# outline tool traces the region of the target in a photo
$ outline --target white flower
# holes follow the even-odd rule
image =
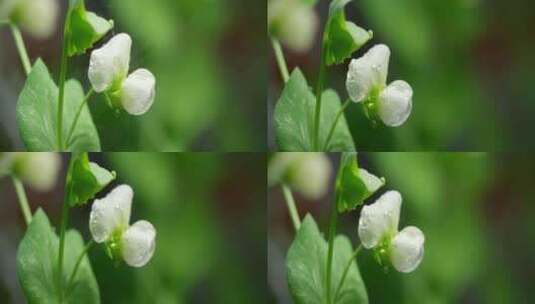
[[[115,36],[102,47],[93,51],[91,54],[88,72],[88,77],[95,91],[99,93],[104,92],[111,98],[114,104],[120,106],[129,113],[133,115],[140,115],[148,111],[154,100],[155,90],[155,78],[151,72],[145,69],[138,69],[128,76],[132,40],[128,34],[122,33]]]
[[[6,152],[8,153],[3,153],[0,159],[0,174],[13,174],[31,187],[39,191],[49,191],[56,183],[61,164],[61,158],[58,153],[46,152]]]
[[[299,52],[305,52],[311,48],[314,42],[316,33],[319,23],[319,19],[312,5],[306,3],[300,0],[274,0],[268,2],[268,20],[269,26],[273,28],[278,36],[284,44],[294,51]]]
[[[23,30],[27,31],[31,35],[37,38],[42,39],[47,38],[54,34],[59,13],[59,5],[57,0],[4,0],[0,5],[0,18],[5,19],[9,19],[13,22],[21,26]]]
[[[112,251],[116,249],[116,254],[120,255],[128,265],[135,267],[140,267],[145,265],[151,258],[155,250],[156,229],[149,222],[142,220],[137,222],[130,226],[129,224],[130,220],[133,191],[131,187],[127,185],[120,185],[103,198],[94,201],[90,215],[89,225],[91,233],[95,242],[100,243],[106,242]]]
[[[389,191],[384,194],[374,203],[363,207],[360,216],[358,230],[359,237],[363,246],[368,249],[374,248],[379,250],[380,254],[384,254],[388,256],[394,268],[401,272],[410,272],[416,269],[422,260],[424,251],[424,235],[419,229],[413,226],[408,226],[398,233],[398,227],[402,198],[400,193],[396,191]]]
[[[372,103],[379,117],[385,125],[393,127],[399,126],[407,120],[412,110],[412,99],[413,91],[409,84],[401,80],[394,81],[390,85],[386,85],[390,53],[390,49],[384,43],[373,47],[365,54],[360,58],[351,60],[348,70],[346,82],[346,88],[351,99],[356,103],[366,101]]]
[[[328,158],[324,153],[314,152],[280,152],[275,154],[270,162],[268,170],[268,184],[272,186],[276,183],[281,182],[286,182],[295,190],[301,193],[305,198],[314,200],[323,197],[327,192],[332,171],[331,163]]]

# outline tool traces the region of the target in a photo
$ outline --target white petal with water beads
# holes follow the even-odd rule
[[[404,123],[410,115],[412,108],[412,101],[413,91],[410,85],[406,81],[398,80],[393,82],[380,93],[378,103],[378,114],[385,125],[395,127]]]
[[[391,248],[391,256],[390,256],[392,264],[396,270],[406,273],[411,272],[417,268],[423,259],[425,238],[423,232],[416,227],[412,226],[406,227],[396,235],[392,241]]]
[[[402,199],[400,193],[396,191],[388,191],[381,196],[374,204],[363,206],[359,220],[358,231],[359,237],[363,246],[369,249],[376,246],[385,238],[393,236],[397,231],[398,224]]]
[[[154,75],[149,71],[145,69],[138,69],[130,74],[123,83],[121,97],[121,103],[124,109],[129,113],[133,115],[141,115],[148,111],[154,101],[155,91],[155,83],[156,81]]]
[[[135,223],[127,229],[122,238],[122,252],[123,258],[128,265],[135,267],[143,267],[152,257],[155,250],[155,245],[156,231],[150,222],[142,220]]]
[[[125,230],[128,227],[130,218],[133,195],[133,191],[131,187],[127,185],[120,185],[103,198],[94,201],[90,215],[89,228],[95,242],[100,243],[107,241],[115,231]]]

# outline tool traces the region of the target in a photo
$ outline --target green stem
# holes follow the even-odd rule
[[[78,108],[74,119],[72,123],[65,142],[65,147],[67,147],[73,134],[80,115],[84,107],[84,106],[88,101],[91,96],[94,92],[92,88],[91,88],[86,95],[84,99]]]
[[[316,104],[315,108],[314,131],[313,138],[314,148],[317,152],[319,149],[319,129],[321,113],[321,109],[322,95],[325,79],[326,67],[326,61],[325,46],[328,38],[327,34],[329,30],[329,22],[328,22],[323,33],[321,50],[320,53],[320,64],[319,71],[316,88]]]
[[[351,100],[352,99],[348,98],[341,107],[336,115],[335,119],[332,124],[330,129],[326,140],[323,149],[325,151],[327,151],[328,145],[333,135],[337,124],[339,119],[342,115],[345,110],[348,106],[350,104]]]
[[[29,225],[32,219],[31,209],[30,209],[27,197],[22,182],[18,178],[13,175],[12,176],[12,180],[15,188],[19,203],[21,209],[25,220],[26,224]]]
[[[290,216],[291,217],[294,228],[296,231],[299,229],[301,224],[300,219],[293,196],[291,190],[287,185],[283,184],[281,186],[286,201]]]
[[[276,38],[272,37],[271,36],[271,40],[272,44],[275,54],[279,70],[283,79],[285,83],[287,82],[289,78],[289,74],[287,66],[282,49],[282,48],[279,42]]]
[[[333,253],[334,241],[335,233],[336,235],[337,217],[338,213],[337,208],[337,202],[335,202],[332,207],[329,227],[328,246],[328,252],[326,270],[327,268],[326,277],[326,296],[328,304],[332,303],[331,292],[332,268]]]
[[[76,262],[75,266],[68,282],[67,287],[71,287],[74,281],[76,274],[81,263],[84,257],[87,253],[94,243],[93,240],[90,240],[86,245],[82,252],[80,254]]]
[[[16,25],[12,23],[10,23],[10,28],[15,41],[16,46],[26,75],[30,73],[31,69],[31,65],[29,57],[20,31]]]
[[[61,304],[63,300],[63,282],[62,278],[63,268],[64,246],[65,242],[65,232],[68,221],[68,215],[70,207],[65,197],[63,205],[60,228],[59,256],[58,261],[58,288],[60,299]]]
[[[344,269],[344,271],[340,281],[337,287],[334,298],[336,302],[342,287],[347,275],[351,265],[352,265],[353,260],[356,258],[360,251],[362,247],[361,243],[355,250],[348,261]]]
[[[63,116],[64,94],[64,89],[66,77],[66,73],[68,68],[68,61],[67,50],[69,38],[69,34],[68,29],[70,21],[71,13],[70,5],[66,17],[64,26],[63,39],[63,45],[61,59],[59,81],[58,80],[59,91],[58,98],[57,121],[57,131],[56,129],[57,137],[57,144],[59,150],[63,150],[62,130],[63,126]]]

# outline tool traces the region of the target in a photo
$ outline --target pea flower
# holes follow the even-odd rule
[[[331,164],[328,158],[324,153],[314,152],[280,152],[275,154],[270,162],[268,170],[268,183],[272,185],[278,182],[286,182],[295,190],[302,194],[307,199],[315,200],[324,196],[328,190],[329,182],[332,172]]]
[[[51,190],[56,183],[61,164],[61,158],[58,153],[48,152],[5,152],[0,159],[0,176],[6,174],[13,174],[34,189],[43,192]]]
[[[411,272],[417,268],[423,258],[424,252],[424,243],[425,239],[422,231],[416,227],[412,226],[408,226],[398,232],[398,227],[402,198],[400,193],[396,191],[388,191],[381,196],[375,203],[363,207],[360,216],[358,230],[359,237],[363,246],[368,249],[375,249],[379,259],[388,258],[396,270],[406,273]]]
[[[0,2],[0,19],[8,19],[12,22],[21,26],[21,28],[36,38],[42,39],[50,37],[54,33],[59,12],[59,5],[57,0],[7,0]]]
[[[94,241],[98,243],[105,243],[109,255],[114,259],[118,259],[122,258],[128,265],[135,267],[143,267],[152,257],[155,250],[155,245],[156,231],[152,224],[144,220],[137,221],[133,225],[129,225],[133,195],[133,191],[131,187],[127,185],[120,185],[110,192],[104,198],[95,200],[92,206],[89,222],[89,227]]]
[[[137,69],[128,76],[132,40],[128,34],[123,33],[116,35],[100,48],[92,51],[88,71],[88,77],[95,92],[101,93],[104,92],[109,98],[113,106],[117,108],[122,108],[127,112],[133,115],[141,115],[148,111],[154,101],[156,80],[153,74],[146,69]]]
[[[319,19],[314,9],[313,5],[307,3],[301,0],[273,0],[268,2],[268,26],[273,34],[281,39],[283,43],[295,52],[305,52],[311,48],[314,42],[315,35],[319,24]]]
[[[390,53],[390,49],[384,43],[373,47],[360,58],[351,60],[347,73],[346,86],[349,96],[355,103],[364,102],[366,110],[370,117],[375,118],[377,115],[386,126],[395,127],[402,125],[408,118],[412,109],[412,101],[413,91],[410,85],[406,82],[402,80],[398,80],[386,85]]]

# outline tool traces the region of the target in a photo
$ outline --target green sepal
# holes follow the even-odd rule
[[[362,179],[360,169],[358,165],[357,152],[349,153],[342,153],[339,170],[337,176],[335,185],[337,209],[340,213],[353,210],[364,203],[364,200],[371,196],[378,188],[373,190],[368,188]],[[379,179],[382,183],[379,187],[383,186],[385,183],[385,178]]]
[[[83,0],[79,0],[75,1],[71,1],[70,14],[69,22],[67,26],[68,32],[66,33],[67,37],[67,55],[70,57],[79,54],[83,54],[86,50],[90,48],[105,35],[108,31],[112,29],[114,25],[113,20],[107,20],[99,16],[92,12],[86,11]]]
[[[109,171],[101,167],[95,163],[89,162],[88,155],[87,153],[77,153],[72,156],[67,174],[66,191],[66,197],[67,203],[71,206],[83,205],[92,198],[112,181],[116,178],[116,173],[113,171]]]
[[[364,29],[349,21],[346,21],[344,10],[345,5],[352,0],[335,0],[331,2],[329,10],[329,16],[327,21],[326,30],[324,34],[325,61],[327,65],[340,64],[346,59],[351,57],[352,53],[356,51],[364,45],[369,40],[373,37],[373,32],[364,30]]]

